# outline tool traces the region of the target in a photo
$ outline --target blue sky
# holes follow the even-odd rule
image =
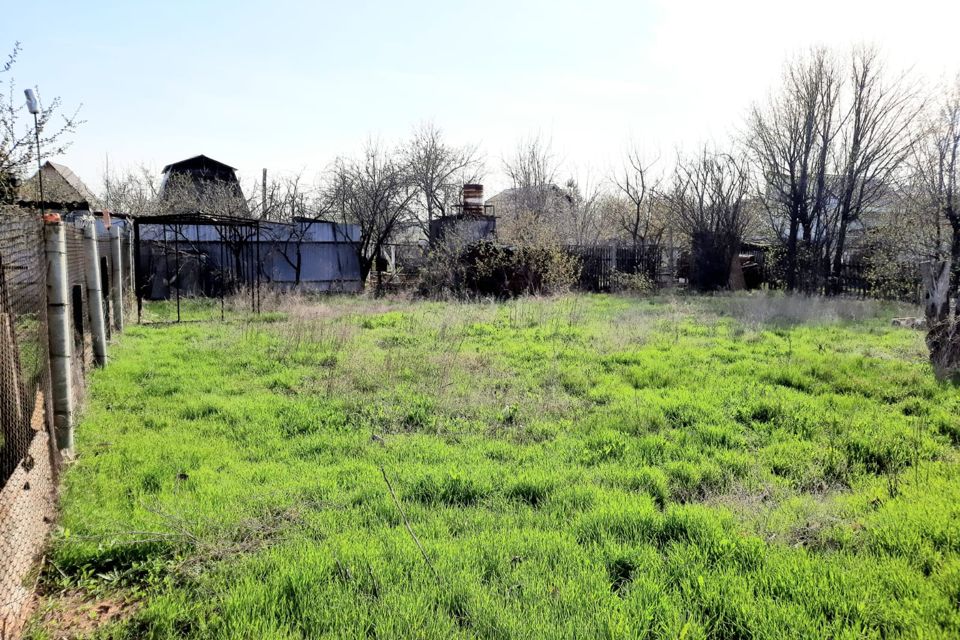
[[[389,144],[405,138],[416,123],[431,119],[445,131],[450,142],[478,144],[487,161],[487,184],[502,187],[501,162],[521,138],[540,132],[549,137],[566,173],[596,182],[605,177],[632,140],[652,155],[671,156],[677,147],[691,147],[703,139],[721,141],[735,131],[751,101],[761,99],[777,78],[785,56],[814,44],[878,43],[895,66],[909,66],[932,82],[960,70],[960,2],[916,0],[909,3],[813,0],[789,3],[737,0],[721,2],[673,1],[594,1],[378,2],[236,2],[168,0],[164,2],[6,2],[0,29],[0,50],[20,40],[24,48],[13,74],[18,99],[24,87],[38,84],[42,95],[60,95],[66,106],[81,104],[85,122],[62,160],[96,190],[108,158],[111,168],[154,167],[202,152],[237,167],[248,181],[266,167],[275,175],[302,172],[311,181],[339,154],[354,154],[371,135]]]

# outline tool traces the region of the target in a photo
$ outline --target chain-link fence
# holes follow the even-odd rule
[[[48,259],[44,225],[39,211],[12,207],[0,207],[0,323],[0,638],[15,637],[32,590],[25,580],[37,559],[54,516],[57,460],[54,432],[53,382],[48,324]],[[94,362],[91,322],[101,314],[91,314],[91,284],[99,281],[103,296],[103,317],[107,326],[118,326],[117,315],[129,311],[132,295],[130,224],[118,220],[119,247],[112,246],[107,220],[65,214],[63,225],[66,253],[67,322],[73,354],[68,363],[74,408],[81,405],[87,375]],[[82,228],[94,224],[98,271],[91,270],[93,255]],[[115,248],[120,252],[122,290],[113,290]],[[124,309],[116,308],[113,292],[122,294]]]
[[[3,277],[0,281],[0,413],[2,425],[0,429],[0,487],[4,484],[28,450],[38,427],[43,428],[43,402],[49,395],[49,368],[47,354],[45,262],[42,229],[37,214],[12,208],[3,208],[2,213],[4,231],[0,236],[0,269]],[[37,409],[41,417],[39,421],[33,419]]]
[[[39,214],[11,207],[0,207],[0,221],[4,225],[0,237],[0,638],[13,637],[30,593],[23,580],[43,543],[54,506],[54,479],[49,447],[50,379],[48,348],[44,238]]]

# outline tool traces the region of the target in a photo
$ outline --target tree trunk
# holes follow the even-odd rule
[[[787,291],[793,292],[796,288],[797,264],[797,244],[798,222],[796,218],[792,218],[790,224],[790,228],[787,246],[787,264],[786,285]]]
[[[841,218],[837,232],[836,243],[832,267],[830,271],[831,276],[828,282],[828,294],[835,295],[841,293],[840,288],[840,281],[842,274],[843,260],[843,256],[845,245],[845,241],[848,223],[847,218]]]
[[[366,257],[361,254],[358,261],[359,265],[360,273],[361,288],[365,288],[367,280],[373,264],[376,259],[376,255],[371,258]]]
[[[953,268],[949,262],[928,262],[920,265],[925,289],[925,313],[929,330],[926,339],[934,372],[938,379],[960,379],[960,326],[956,317],[951,317],[950,308],[950,296],[952,292],[950,285]]]
[[[951,244],[951,273],[949,281],[949,290],[955,297],[956,301],[954,307],[955,315],[960,307],[960,217],[953,215],[950,219],[952,233]]]

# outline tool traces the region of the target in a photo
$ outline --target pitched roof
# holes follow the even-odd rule
[[[202,154],[179,161],[169,164],[163,167],[162,172],[165,173],[172,169],[177,168],[195,166],[213,166],[219,168],[224,168],[234,172],[237,169]]]
[[[62,178],[75,190],[80,197],[78,200],[82,200],[92,204],[98,201],[96,197],[76,174],[68,167],[48,160],[45,164],[49,166],[59,173]]]
[[[76,174],[67,166],[50,161],[46,161],[42,166],[46,190],[45,197],[47,201],[80,203],[85,202],[92,208],[100,207],[98,199]],[[31,201],[38,200],[38,172],[25,181],[20,188],[21,199]]]

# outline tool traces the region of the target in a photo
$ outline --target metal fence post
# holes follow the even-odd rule
[[[73,343],[68,315],[69,301],[69,287],[67,275],[67,250],[64,224],[58,218],[49,217],[44,223],[47,272],[47,318],[55,437],[58,449],[69,450],[73,448],[73,399],[71,373],[71,363],[73,355]]]
[[[118,332],[123,330],[124,317],[123,300],[123,279],[121,233],[119,225],[115,221],[110,227],[111,275],[111,295],[113,311],[113,325]]]
[[[103,307],[103,295],[98,246],[96,220],[89,216],[84,222],[85,265],[85,275],[87,291],[87,299],[90,322],[94,361],[97,366],[104,366],[106,362],[106,328]]]

